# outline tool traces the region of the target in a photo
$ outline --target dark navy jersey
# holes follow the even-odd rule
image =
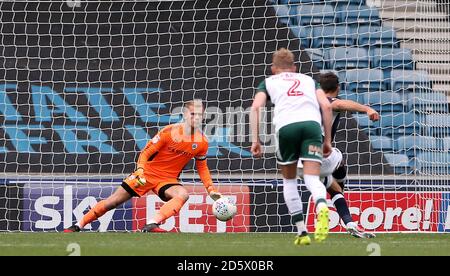
[[[341,112],[339,112],[333,111],[332,129],[332,141],[334,141],[336,135],[340,120],[341,116]],[[337,98],[328,97],[329,102],[332,103],[337,100],[339,99]]]

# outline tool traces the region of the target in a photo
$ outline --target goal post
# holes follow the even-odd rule
[[[179,214],[161,226],[169,231],[190,232],[293,232],[294,228],[283,199],[282,186],[276,163],[276,139],[272,124],[273,107],[268,105],[262,118],[261,137],[265,150],[264,159],[254,159],[250,152],[250,108],[257,85],[271,74],[270,67],[272,53],[283,46],[293,51],[299,71],[318,79],[319,73],[333,71],[339,76],[341,84],[340,97],[372,106],[382,114],[380,122],[370,122],[365,114],[343,114],[336,137],[336,145],[344,154],[349,176],[345,195],[355,219],[367,230],[379,232],[447,232],[450,228],[448,174],[450,170],[450,124],[448,110],[450,47],[448,43],[449,17],[438,1],[386,0],[316,0],[112,1],[0,1],[0,231],[16,232],[60,231],[77,220],[100,200],[109,196],[134,169],[139,154],[149,140],[163,127],[180,121],[182,104],[195,98],[202,99],[206,106],[204,132],[209,139],[208,164],[219,190],[236,201],[239,210],[236,218],[226,223],[219,222],[212,216],[211,203],[199,179],[192,161],[180,177],[192,196]],[[136,231],[146,223],[163,203],[155,194],[130,201],[86,228],[90,231]],[[308,227],[314,225],[314,206],[299,181]],[[333,209],[330,221],[334,232],[345,231]]]

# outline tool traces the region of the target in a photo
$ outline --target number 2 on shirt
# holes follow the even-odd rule
[[[300,85],[300,80],[296,79],[283,79],[286,81],[294,82],[294,83],[290,88],[288,91],[287,95],[290,97],[293,96],[303,96],[304,94],[304,93],[296,89],[298,89]]]

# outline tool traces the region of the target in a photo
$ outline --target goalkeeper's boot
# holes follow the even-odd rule
[[[368,239],[375,238],[376,236],[375,234],[366,232],[354,222],[349,222],[351,223],[348,223],[346,229],[348,233],[352,236],[357,238]]]
[[[318,211],[316,226],[315,229],[315,239],[317,242],[321,242],[325,240],[328,236],[329,232],[329,211],[328,207],[324,207]]]
[[[311,243],[311,239],[308,234],[309,233],[303,232],[302,234],[297,236],[294,242],[295,245],[303,246],[312,244]]]
[[[159,227],[160,225],[155,223],[151,223],[146,225],[142,228],[141,232],[146,233],[166,233],[169,232]]]
[[[80,232],[81,230],[81,228],[79,226],[75,225],[72,226],[64,230],[64,233],[71,233]]]

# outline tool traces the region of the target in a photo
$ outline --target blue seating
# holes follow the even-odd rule
[[[323,1],[321,0],[279,0],[279,4],[306,4],[319,3],[323,4]]]
[[[353,43],[353,38],[352,38],[348,28],[344,26],[329,26],[320,25],[316,26],[291,26],[290,30],[296,37],[300,38],[300,43],[306,48],[326,48],[338,46],[351,46]]]
[[[356,115],[353,115],[354,119],[356,120],[358,124],[360,129],[364,131],[370,135],[376,135],[377,131],[377,130],[374,123],[371,121],[370,120],[367,115],[358,114],[354,114]]]
[[[294,9],[296,12],[296,7],[294,7],[286,5],[273,5],[273,7],[280,22],[284,24],[289,26],[294,24],[295,23],[291,20],[295,18],[292,15]]]
[[[408,100],[408,106],[413,109],[417,112],[440,113],[446,113],[449,111],[448,107],[449,103],[446,95],[442,93],[439,93],[431,91],[426,93],[417,93],[411,94]]]
[[[338,76],[340,75],[340,72],[337,71],[332,69],[322,69],[324,70],[320,70],[320,74],[333,73]]]
[[[363,48],[353,48],[342,47],[338,48],[328,49],[326,56],[329,61],[329,67],[335,70],[346,69],[365,68],[369,67],[369,58],[368,51]]]
[[[389,27],[371,26],[362,26],[358,27],[354,27],[352,33],[356,32],[359,33],[357,42],[359,46],[368,47],[382,46],[387,47],[396,46],[398,45],[395,32],[393,28]]]
[[[332,2],[338,5],[343,5],[341,6],[350,5],[364,5],[366,1],[367,0],[333,0]]]
[[[370,54],[372,57],[372,61],[373,67],[377,68],[388,69],[403,69],[414,70],[414,64],[412,55],[411,50],[407,49],[399,48],[378,48],[371,50]]]
[[[382,114],[380,120],[377,124],[378,129],[377,130],[378,135],[389,136],[396,138],[400,136],[405,136],[412,135],[420,132],[420,123],[421,121],[419,116],[412,112],[404,113],[403,111],[398,113],[392,113]]]
[[[447,114],[430,114],[432,115],[427,115],[425,119],[426,123],[424,126],[424,131],[426,135],[435,136],[450,136],[450,116]]]
[[[380,25],[381,22],[378,9],[369,7],[365,5],[350,5],[344,6],[339,4],[335,10],[339,22],[347,23],[346,24],[355,26],[372,25],[370,26],[376,25]]]
[[[323,69],[326,68],[325,59],[323,52],[321,49],[313,48],[309,48],[311,49],[305,49],[314,65],[319,69]]]
[[[371,144],[373,149],[376,151],[388,152],[392,152],[394,147],[393,148],[393,143],[392,138],[389,138],[385,136],[371,136],[370,139]]]
[[[346,25],[337,25],[329,26],[321,25],[319,26],[313,26],[313,32],[312,47],[317,48],[324,48],[344,46],[350,46],[354,44],[354,39],[351,35],[350,30]]]
[[[339,97],[344,100],[349,100],[360,103],[360,104],[364,104],[364,97],[366,93],[361,93],[349,92],[345,90],[341,90]]]
[[[446,153],[432,151],[428,151],[417,155],[414,164],[416,169],[418,173],[424,174],[435,175],[446,175],[450,174],[450,154]]]
[[[364,104],[368,105],[379,112],[404,112],[404,103],[399,95],[395,93],[389,92],[383,92],[379,93],[374,92],[370,93],[365,93],[364,100]]]
[[[439,148],[437,139],[433,137],[427,136],[418,136],[412,135],[414,136],[403,136],[398,138],[396,142],[394,147],[396,151],[402,154],[406,154],[410,158],[415,156],[425,151],[430,150],[438,150]]]
[[[291,25],[290,30],[293,34],[295,36],[300,39],[300,44],[304,46],[306,48],[310,48],[311,46],[311,42],[313,39],[313,28],[310,26],[292,26]]]
[[[393,70],[391,73],[391,88],[394,92],[409,91],[414,91],[416,92],[422,90],[429,90],[431,87],[431,82],[427,72],[422,70]]]
[[[354,70],[348,70],[345,75],[345,78],[340,80],[344,81],[346,86],[345,89],[349,91],[355,91],[360,93],[363,92],[386,90],[386,85],[384,79],[383,71],[378,69],[356,69]]]
[[[449,137],[442,138],[442,142],[441,140],[442,146],[442,150],[448,152],[450,151],[450,137]]]
[[[411,167],[410,162],[408,156],[401,154],[384,154],[384,156],[388,162],[393,168],[395,174],[407,174],[411,173]]]
[[[332,6],[324,5],[311,4],[309,5],[299,5],[297,8],[297,21],[299,25],[317,25],[330,24],[335,22],[335,15]]]

